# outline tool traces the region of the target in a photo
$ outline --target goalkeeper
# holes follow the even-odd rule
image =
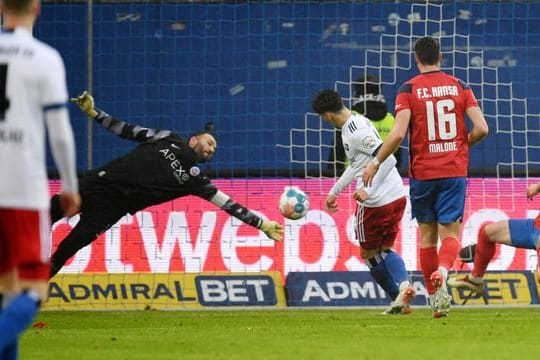
[[[156,130],[133,125],[117,119],[95,107],[93,97],[86,91],[72,100],[86,114],[108,130],[122,138],[135,141],[141,144],[125,155],[110,162],[95,172],[79,179],[79,186],[82,202],[80,220],[54,252],[51,259],[51,278],[57,273],[70,257],[82,248],[88,245],[125,215],[134,213],[149,206],[157,204],[188,195],[194,195],[209,201],[231,215],[248,224],[261,230],[270,238],[280,242],[283,231],[281,225],[277,222],[262,219],[218,189],[196,164],[209,161],[216,150],[217,142],[215,135],[209,130],[198,131],[186,140],[176,133],[166,130]],[[51,198],[51,219],[54,223],[63,217],[59,194]]]

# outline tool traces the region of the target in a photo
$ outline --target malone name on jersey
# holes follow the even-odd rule
[[[432,153],[439,153],[444,152],[457,151],[457,145],[455,141],[451,142],[435,143],[430,143],[429,146],[429,152]]]

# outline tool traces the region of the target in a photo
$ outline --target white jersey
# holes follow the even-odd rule
[[[70,191],[77,191],[73,135],[66,107],[68,98],[63,61],[56,50],[34,38],[30,32],[24,28],[17,28],[12,31],[1,31],[0,36],[0,165],[1,169],[0,182],[0,208],[49,209],[49,191],[46,167],[45,130],[47,124],[54,156],[62,177],[64,189]]]
[[[384,162],[380,164],[379,169],[373,180],[372,187],[365,188],[361,179],[364,169],[373,158],[373,153],[382,143],[380,136],[373,124],[365,117],[352,111],[350,118],[346,121],[341,130],[343,144],[346,155],[349,161],[349,166],[342,175],[338,181],[333,187],[329,194],[336,195],[351,183],[355,178],[357,181],[357,189],[362,188],[369,194],[369,198],[362,204],[367,207],[377,207],[385,205],[399,198],[405,196],[406,192],[401,178],[395,166],[396,160],[393,155],[389,156]]]

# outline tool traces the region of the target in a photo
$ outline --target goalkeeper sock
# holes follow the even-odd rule
[[[384,258],[384,262],[388,271],[392,276],[395,282],[399,284],[406,282],[408,282],[409,279],[405,264],[401,256],[396,252],[388,249],[381,253]]]
[[[19,335],[31,324],[37,313],[39,306],[39,297],[34,293],[30,291],[25,291],[14,298],[2,311],[0,318],[0,354],[2,354],[14,344],[16,345]]]
[[[387,269],[385,262],[378,254],[377,256],[366,260],[366,264],[368,265],[371,274],[373,278],[379,286],[381,286],[390,297],[393,300],[398,296],[399,292],[399,288],[391,273]]]
[[[496,244],[490,241],[485,229],[488,224],[483,224],[479,230],[477,244],[475,253],[474,266],[472,272],[472,276],[482,278],[486,270],[489,263],[493,257],[495,253],[496,249]]]

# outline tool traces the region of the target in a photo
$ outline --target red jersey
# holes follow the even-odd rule
[[[410,157],[409,176],[415,179],[422,180],[467,176],[469,159],[468,130],[465,120],[465,112],[467,108],[479,105],[470,87],[462,81],[441,71],[434,71],[420,74],[402,85],[396,98],[395,114],[404,109],[411,109],[411,119],[409,125],[409,153]]]

